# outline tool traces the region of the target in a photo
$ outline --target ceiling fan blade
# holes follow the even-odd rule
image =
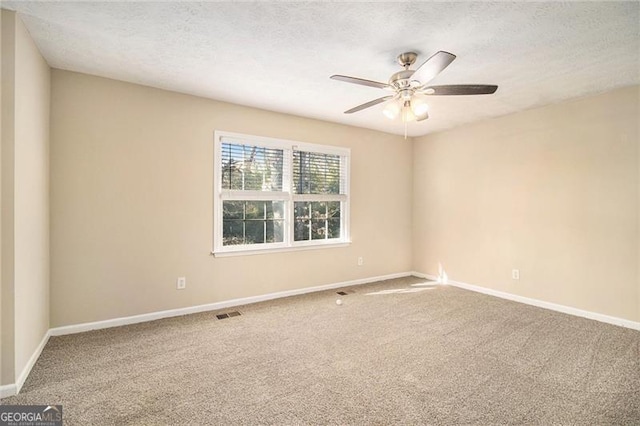
[[[440,86],[430,86],[420,89],[420,93],[426,95],[444,96],[453,95],[476,95],[491,94],[495,93],[498,88],[496,85],[444,85]]]
[[[456,56],[448,52],[443,51],[439,51],[426,60],[421,66],[417,68],[410,80],[418,81],[423,85],[427,83],[437,76],[441,72],[450,64],[455,60]]]
[[[373,100],[355,107],[344,112],[345,114],[349,114],[360,111],[373,106],[394,98],[394,96],[393,95],[389,95],[384,97]]]
[[[332,79],[350,83],[367,86],[377,88],[385,89],[390,87],[388,84],[380,82],[364,79],[353,77],[341,75],[332,75],[330,78]]]

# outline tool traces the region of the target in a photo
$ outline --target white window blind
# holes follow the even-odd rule
[[[239,143],[223,140],[221,150],[222,174],[222,190],[232,190],[283,191],[284,152],[283,150]]]
[[[295,194],[344,194],[345,190],[344,173],[341,173],[341,163],[339,155],[300,151],[294,151],[293,162],[293,189]]]

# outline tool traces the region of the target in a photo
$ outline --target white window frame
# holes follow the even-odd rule
[[[349,222],[350,196],[350,148],[322,145],[222,131],[214,131],[213,220],[213,247],[212,254],[217,257],[255,254],[346,246],[350,244]],[[279,149],[284,150],[283,177],[283,185],[282,192],[270,191],[223,190],[221,175],[222,142],[224,138],[234,139],[247,145]],[[283,200],[285,215],[284,242],[223,246],[223,215],[222,202],[229,200],[264,201]],[[344,194],[294,194],[292,185],[293,167],[293,154],[295,150],[320,153],[340,156],[341,173],[344,177]],[[300,201],[341,201],[340,220],[341,238],[316,240],[294,241],[294,203]]]

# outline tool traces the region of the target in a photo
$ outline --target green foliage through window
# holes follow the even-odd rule
[[[340,214],[340,202],[295,202],[294,205],[294,241],[303,241],[340,238],[340,225],[341,221]]]
[[[223,201],[223,246],[232,245],[257,244],[280,242],[284,241],[284,202],[280,201]]]

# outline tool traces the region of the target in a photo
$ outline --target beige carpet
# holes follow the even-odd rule
[[[630,330],[453,288],[422,285],[420,279],[408,278],[352,287],[353,293],[341,297],[329,291],[240,307],[241,316],[218,320],[213,312],[79,334],[51,338],[19,396],[3,399],[2,404],[62,404],[66,425],[235,424],[640,424],[640,332]],[[345,302],[341,307],[335,304],[337,296]]]

